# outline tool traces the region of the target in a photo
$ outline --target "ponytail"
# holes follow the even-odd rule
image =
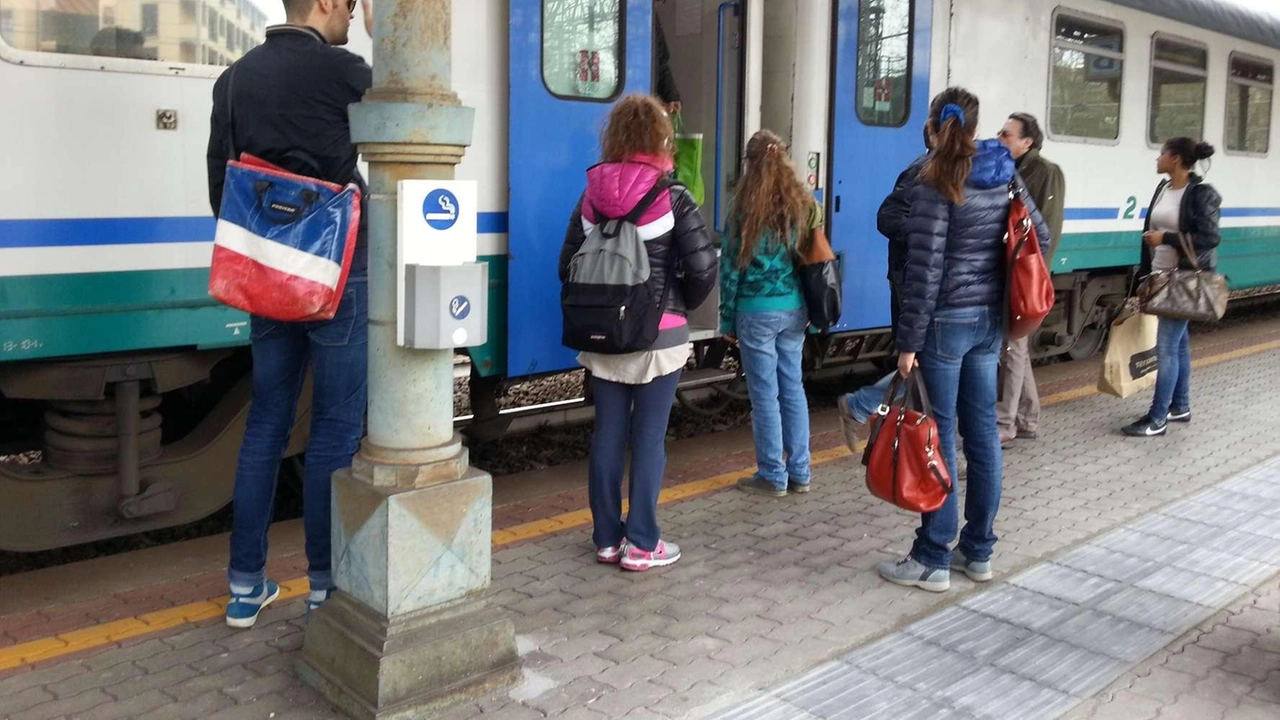
[[[953,87],[945,90],[933,99],[930,110],[929,125],[934,134],[934,145],[932,154],[921,173],[921,177],[929,184],[933,186],[950,202],[958,205],[964,202],[964,186],[972,169],[973,159],[977,153],[974,137],[978,123],[979,102],[976,96],[962,88]]]

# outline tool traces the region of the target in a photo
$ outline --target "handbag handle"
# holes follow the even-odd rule
[[[882,418],[887,415],[894,406],[901,407],[904,411],[910,407],[917,407],[922,415],[928,417],[933,417],[932,408],[923,380],[918,372],[912,372],[904,377],[899,373],[895,373],[876,412]],[[884,424],[879,422],[873,429],[867,441],[864,458],[869,458],[870,450]],[[913,390],[918,402],[914,405],[909,405]],[[898,397],[900,388],[903,394]]]
[[[1198,257],[1191,242],[1189,233],[1179,233],[1178,236],[1181,248],[1184,254],[1195,271],[1199,272],[1201,269],[1198,261]]]

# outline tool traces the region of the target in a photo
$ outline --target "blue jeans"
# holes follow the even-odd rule
[[[1149,413],[1152,419],[1159,423],[1166,421],[1171,409],[1181,411],[1190,410],[1190,394],[1191,360],[1188,321],[1161,317],[1158,321],[1157,351],[1159,364],[1153,400]]]
[[[886,395],[892,380],[897,374],[896,370],[882,378],[874,384],[862,387],[846,396],[850,412],[855,420],[860,423],[867,423],[872,415],[876,414]],[[900,390],[897,397],[901,397],[902,391]]]
[[[999,306],[936,309],[926,334],[925,347],[917,356],[939,430],[940,444],[952,482],[959,480],[956,456],[956,431],[958,427],[967,461],[965,512],[966,522],[957,547],[969,561],[988,561],[997,538],[993,529],[1002,489],[1002,455],[996,419],[997,369],[1002,337],[1002,318]],[[948,568],[958,523],[958,492],[951,493],[940,510],[923,514],[911,555],[917,561],[931,568]]]
[[[595,423],[591,443],[589,466],[589,502],[594,523],[593,540],[597,548],[617,547],[624,538],[645,551],[653,551],[661,537],[656,512],[666,461],[665,443],[668,424],[681,372],[677,371],[642,385],[629,385],[591,377],[591,385],[595,410]],[[631,451],[629,509],[625,524],[622,518],[622,485],[628,447]]]
[[[752,407],[753,436],[759,476],[779,489],[786,489],[789,481],[802,486],[811,482],[809,409],[802,381],[802,353],[808,318],[804,307],[790,311],[738,313],[735,322],[741,357]]]
[[[338,310],[333,320],[290,323],[255,317],[251,318],[252,370],[252,398],[236,470],[228,578],[231,584],[253,586],[264,581],[268,538],[279,469],[294,421],[297,403],[310,364],[313,374],[312,409],[304,479],[304,526],[309,582],[314,591],[334,588],[331,571],[331,477],[338,470],[350,466],[363,433],[367,396],[367,272],[362,265],[353,268]]]

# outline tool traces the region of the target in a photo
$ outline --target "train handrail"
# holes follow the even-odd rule
[[[718,6],[717,14],[718,20],[717,66],[716,77],[716,131],[715,154],[714,205],[713,227],[717,233],[723,235],[725,228],[725,224],[722,219],[721,205],[722,191],[722,152],[724,130],[723,125],[723,117],[725,34],[725,11],[731,7],[737,15],[741,4],[735,0],[726,0]]]

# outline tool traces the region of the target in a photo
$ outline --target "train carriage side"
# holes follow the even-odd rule
[[[1256,18],[1266,32],[1241,33],[1233,15],[1217,15],[1221,2],[1184,0],[1177,16],[1167,17],[1136,9],[1126,0],[1034,0],[1011,14],[999,0],[968,0],[950,3],[950,81],[968,86],[983,99],[983,135],[990,135],[1011,111],[1029,111],[1041,119],[1047,138],[1043,154],[1061,166],[1067,179],[1066,224],[1053,269],[1060,302],[1036,338],[1036,354],[1087,355],[1099,349],[1109,312],[1129,288],[1131,269],[1138,263],[1142,223],[1156,182],[1155,159],[1164,140],[1180,134],[1203,138],[1219,149],[1206,176],[1224,196],[1219,264],[1237,295],[1280,284],[1280,208],[1270,179],[1280,174],[1280,158],[1270,146],[1280,134],[1274,112],[1274,69],[1280,61],[1280,43],[1265,45],[1237,35],[1280,38],[1280,21]],[[1018,42],[992,43],[991,37],[1017,38]]]

